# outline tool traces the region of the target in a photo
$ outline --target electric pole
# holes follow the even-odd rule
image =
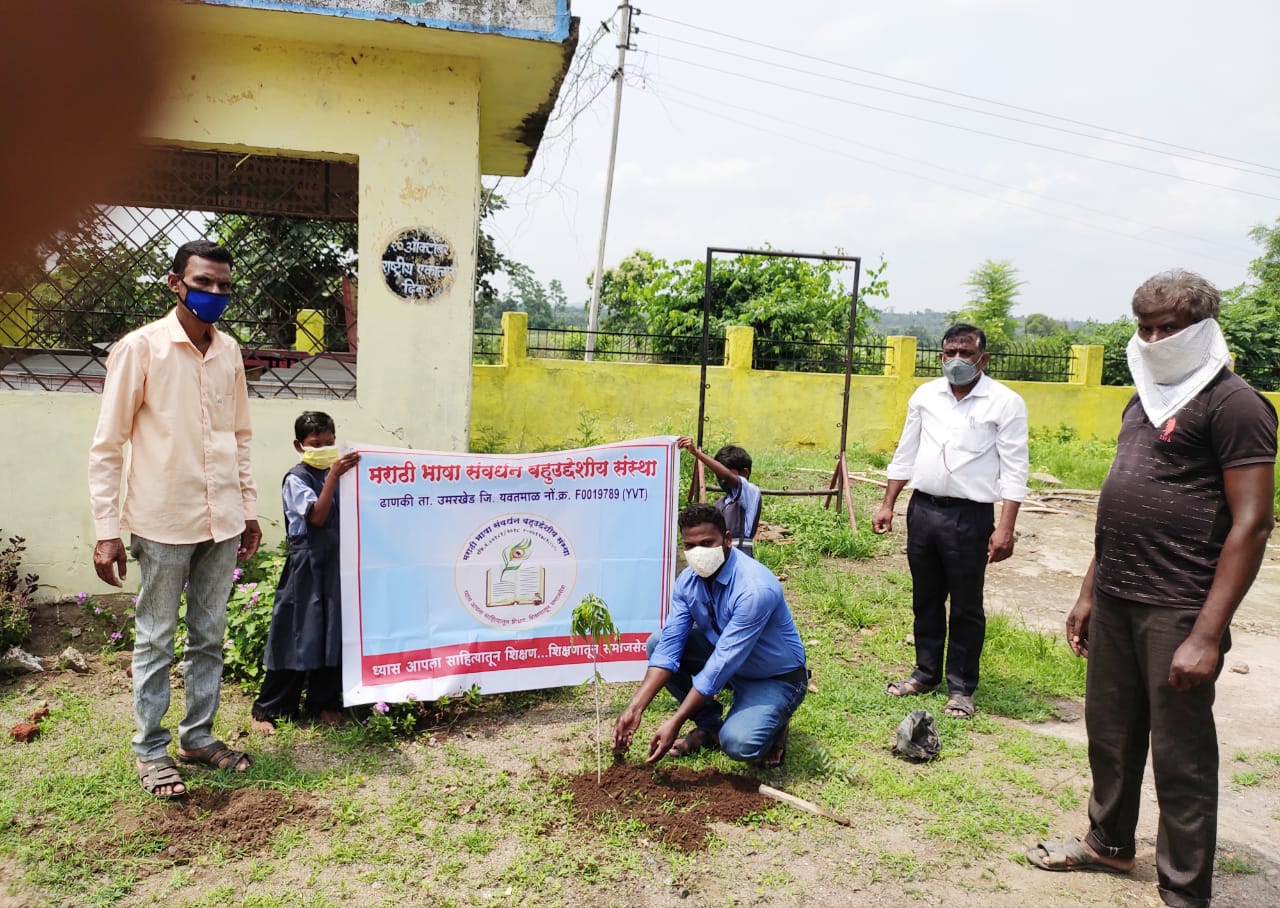
[[[617,146],[626,53],[630,46],[632,9],[630,0],[622,0],[619,10],[621,14],[617,47],[618,51],[617,66],[612,77],[615,82],[615,95],[610,152],[607,170],[602,219],[589,313],[588,332],[586,337],[584,361],[592,361],[595,347],[595,337],[598,330],[600,299],[611,198]]]

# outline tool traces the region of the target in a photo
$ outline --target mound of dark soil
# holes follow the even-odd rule
[[[676,766],[663,765],[658,767],[617,763],[608,769],[598,785],[596,772],[588,772],[568,780],[575,810],[580,819],[592,821],[611,815],[626,820],[637,820],[652,830],[655,839],[688,851],[704,849],[711,822],[736,822],[753,813],[764,810],[771,802],[758,792],[759,784],[748,777],[724,774],[712,768],[697,771]]]
[[[129,843],[144,840],[157,842],[162,846],[157,854],[161,859],[181,863],[208,852],[217,844],[228,854],[249,855],[264,851],[282,825],[312,824],[322,813],[305,794],[287,795],[275,790],[245,788],[234,790],[193,790],[184,798],[172,801],[156,801],[140,814],[119,809],[109,841],[85,844],[88,849],[104,854],[130,850]]]

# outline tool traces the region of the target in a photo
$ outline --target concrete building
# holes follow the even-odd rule
[[[213,157],[242,163],[266,184],[307,192],[307,166],[342,165],[358,225],[359,344],[353,400],[253,399],[254,461],[263,518],[279,518],[279,478],[297,459],[291,447],[293,420],[302,409],[321,407],[334,415],[342,439],[428,449],[461,451],[468,445],[471,399],[471,344],[480,175],[524,175],[531,163],[576,46],[577,29],[566,0],[175,0],[169,10],[174,20],[175,60],[161,114],[147,138],[178,169],[204,167]],[[105,590],[92,571],[93,531],[87,504],[85,463],[100,400],[97,394],[25,389],[0,382],[0,421],[10,442],[0,453],[0,530],[27,537],[26,569],[39,573],[46,595]],[[160,197],[129,200],[128,204],[179,205],[178,189],[157,172],[151,184]],[[263,522],[267,545],[279,541],[282,527]]]

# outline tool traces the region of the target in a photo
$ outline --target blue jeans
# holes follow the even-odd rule
[[[131,539],[132,552],[140,567],[141,581],[135,612],[136,637],[132,659],[136,732],[132,742],[137,759],[145,761],[164,756],[172,736],[161,724],[170,704],[170,666],[172,662],[179,607],[185,584],[187,601],[186,620],[188,639],[185,651],[184,675],[186,712],[179,728],[179,745],[190,752],[213,743],[212,724],[219,705],[227,602],[232,584],[239,536],[217,543],[210,541],[194,544],[162,544],[134,535]]]
[[[735,677],[726,685],[732,691],[732,704],[727,715],[722,720],[723,706],[714,699],[692,717],[696,727],[705,733],[718,735],[721,749],[733,759],[749,762],[757,761],[767,755],[807,693],[808,681],[791,682],[774,679],[750,679]],[[687,638],[679,670],[674,672],[665,689],[681,703],[692,689],[692,677],[703,669],[714,648],[695,626]],[[650,658],[661,635],[654,633],[647,642],[646,647]]]

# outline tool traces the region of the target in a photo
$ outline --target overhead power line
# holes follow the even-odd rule
[[[719,107],[727,107],[758,117],[763,117],[784,125],[888,156],[1025,195],[1030,196],[1136,226],[1146,231],[1156,231],[1223,248],[1238,253],[1245,254],[1249,251],[1237,245],[1144,222],[1127,215],[1120,215],[1076,202],[1047,195],[1034,193],[1024,188],[894,151],[883,147],[850,139],[844,136],[815,127],[807,123],[788,119],[768,112],[690,91],[682,86],[662,84],[660,93],[665,96],[672,92],[694,98]]]
[[[1138,150],[1187,160],[1250,175],[1280,180],[1280,171],[1272,173],[1245,168],[1229,163],[1220,163],[1182,152],[1153,148],[1148,144],[1126,141],[1070,128],[1037,122],[1030,119],[978,108],[855,80],[838,77],[815,71],[746,55],[649,31],[648,36],[727,56],[825,80],[853,86],[957,110],[1102,142]]]
[[[647,12],[646,17],[741,43],[888,80],[1028,114],[1101,131],[1132,139],[1239,164],[1280,172],[1280,166],[1255,162],[1121,130],[1032,108],[1009,103],[894,75],[766,43]]]
[[[1105,164],[1243,195],[1280,202],[1280,196],[1273,195],[1235,187],[1103,157],[935,119],[866,103],[710,65],[647,50],[639,52],[655,59],[666,60],[826,100],[978,135]]]
[[[915,179],[931,183],[1008,207],[1023,210],[1064,221],[1089,230],[1102,232],[1186,254],[1186,250],[1158,240],[1129,233],[1066,215],[996,196],[854,154],[841,149],[832,148],[806,141],[792,132],[785,132],[724,115],[723,113],[675,98],[661,98],[648,89],[646,93],[663,103],[669,102],[727,122],[785,139],[794,143]],[[1236,265],[1236,262],[1211,255],[1201,254],[1201,258],[1207,258],[1228,265]]]

